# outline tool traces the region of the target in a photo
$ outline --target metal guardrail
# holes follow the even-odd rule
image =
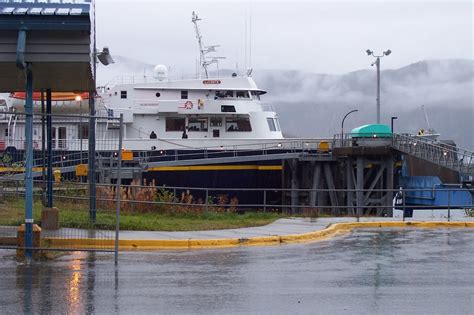
[[[458,172],[462,175],[474,176],[474,152],[458,148],[454,146],[429,139],[413,136],[397,134],[393,134],[392,142],[392,146],[399,151],[425,160]]]
[[[331,140],[327,139],[281,139],[268,142],[252,143],[227,146],[219,146],[200,148],[191,148],[187,151],[174,150],[160,151],[154,155],[147,155],[146,152],[138,152],[138,161],[148,167],[168,165],[191,165],[237,162],[264,160],[272,160],[290,158],[295,158],[303,156],[328,156],[331,149]],[[327,147],[322,150],[321,143],[326,143]],[[192,150],[196,152],[188,152]]]

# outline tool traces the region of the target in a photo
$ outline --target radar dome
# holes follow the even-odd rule
[[[168,70],[166,66],[164,65],[156,65],[154,68],[153,73],[154,71],[154,78],[159,79],[157,80],[162,81],[167,78],[168,78]]]

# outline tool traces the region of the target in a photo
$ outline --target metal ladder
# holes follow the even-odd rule
[[[392,147],[399,151],[447,168],[451,170],[459,172],[461,176],[471,176],[471,181],[474,174],[474,152],[458,148],[454,146],[433,140],[410,135],[393,134],[393,138]]]

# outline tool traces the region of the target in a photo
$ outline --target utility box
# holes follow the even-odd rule
[[[126,149],[122,150],[122,161],[133,161],[133,152],[130,150],[124,150]]]
[[[80,164],[76,166],[75,170],[76,176],[80,177],[84,177],[88,176],[88,165],[84,164]]]
[[[58,208],[54,207],[50,208],[46,208],[42,209],[41,216],[41,228],[45,230],[55,230],[59,229],[59,212]]]
[[[330,151],[330,146],[328,142],[327,141],[323,141],[319,143],[318,150],[320,152],[324,152],[326,153]]]

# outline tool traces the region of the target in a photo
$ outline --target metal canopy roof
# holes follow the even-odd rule
[[[0,0],[0,29],[4,30],[11,29],[26,28],[30,30],[90,30],[90,26],[91,0],[26,0]]]
[[[19,31],[27,32],[24,47],[24,62],[30,65],[33,75],[33,89],[37,91],[41,89],[51,89],[55,91],[88,91],[94,88],[91,47],[93,43],[93,19],[92,4],[90,0],[0,0],[0,92],[22,91],[25,87],[25,72],[17,67],[19,47]]]

